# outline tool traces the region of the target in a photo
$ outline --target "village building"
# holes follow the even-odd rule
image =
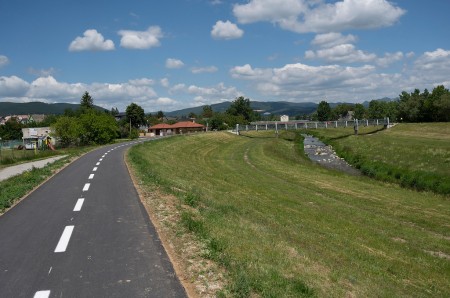
[[[41,148],[48,147],[53,150],[55,143],[55,138],[50,137],[51,131],[51,127],[40,127],[36,128],[22,128],[23,138],[23,144],[25,149],[37,149]]]
[[[189,121],[182,121],[184,122],[180,122],[173,124],[169,124],[163,123],[154,125],[149,128],[149,133],[150,133],[156,136],[157,135],[161,136],[179,134],[183,134],[197,132],[205,131],[205,127],[204,125]]]

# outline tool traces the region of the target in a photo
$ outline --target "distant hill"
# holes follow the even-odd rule
[[[75,111],[81,106],[78,104],[61,103],[49,104],[41,102],[18,103],[6,102],[0,102],[0,116],[17,115],[40,114],[47,114],[45,115],[53,114],[57,115],[59,114],[63,114],[66,109],[71,109]],[[104,110],[102,107],[95,106],[96,109],[100,110]]]
[[[309,114],[313,112],[317,109],[318,104],[310,102],[303,103],[283,102],[265,102],[251,101],[251,107],[255,110],[257,110],[263,113],[267,112],[272,114],[283,115],[295,116],[301,114]],[[201,114],[204,106],[197,107],[189,108],[170,112],[165,112],[165,115],[169,117],[177,117],[186,116],[190,114],[190,113]],[[224,102],[217,104],[212,104],[211,106],[214,112],[224,112],[228,109],[232,102]]]

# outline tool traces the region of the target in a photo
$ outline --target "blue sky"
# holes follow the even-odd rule
[[[403,90],[410,92],[417,88],[430,90],[438,84],[450,85],[450,17],[450,0],[341,0],[337,1],[315,0],[256,0],[236,1],[214,0],[167,0],[163,1],[135,0],[120,1],[110,0],[0,0],[0,101],[23,102],[33,101],[78,103],[85,90],[94,97],[94,103],[109,109],[116,107],[122,111],[132,102],[139,104],[147,112],[176,110],[183,108],[234,100],[238,96],[245,96],[255,101],[330,102],[358,102],[385,97],[397,97]]]

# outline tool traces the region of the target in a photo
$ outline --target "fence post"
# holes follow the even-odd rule
[[[325,128],[328,128],[328,125],[327,124],[329,123],[325,122]]]
[[[236,124],[236,134],[239,135],[239,124]]]
[[[256,124],[256,131],[258,131],[258,124]]]
[[[348,126],[348,121],[346,119],[345,124],[346,129]]]
[[[376,126],[380,125],[379,124],[379,120],[377,118],[376,122]]]
[[[366,126],[369,126],[369,123],[367,118],[366,121]]]
[[[285,123],[285,130],[288,130],[287,123]]]
[[[337,129],[338,125],[338,121],[336,121],[335,124],[336,124],[335,126]]]
[[[295,124],[295,128],[297,131],[298,128],[297,121]]]
[[[308,126],[306,121],[305,124],[305,128],[308,129]]]
[[[266,126],[266,132],[268,130],[268,126],[266,122],[265,128]]]
[[[315,127],[317,130],[318,127],[318,123],[316,121],[315,123]]]

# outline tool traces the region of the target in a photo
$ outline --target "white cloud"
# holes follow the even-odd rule
[[[372,53],[367,53],[356,49],[354,45],[350,44],[342,44],[329,48],[322,49],[315,51],[307,51],[305,54],[305,58],[309,59],[313,59],[317,58],[329,62],[337,63],[335,62],[348,63],[352,63],[361,62],[365,63],[373,61],[378,57]]]
[[[139,79],[135,79],[129,80],[129,82],[131,85],[140,86],[150,86],[155,84],[154,80],[146,78],[143,78]]]
[[[19,98],[25,96],[29,88],[29,83],[20,78],[16,76],[12,76],[8,77],[4,76],[0,76],[0,97],[17,97]]]
[[[206,67],[193,67],[191,68],[191,72],[194,74],[209,73],[213,73],[218,71],[218,68],[214,66],[210,66]]]
[[[94,29],[89,29],[84,32],[83,37],[76,37],[76,39],[72,41],[69,47],[69,51],[109,51],[115,49],[114,44],[112,40],[105,40],[103,36]]]
[[[168,58],[165,64],[166,68],[172,69],[176,69],[181,68],[185,65],[184,64],[181,60],[172,58]]]
[[[0,68],[8,64],[9,62],[9,61],[8,57],[4,56],[5,55],[0,55]]]
[[[356,36],[350,34],[345,36],[340,33],[333,32],[329,32],[331,33],[319,34],[316,35],[311,43],[312,45],[321,47],[322,48],[328,48],[343,44],[353,43],[357,40]]]
[[[379,66],[383,67],[387,67],[391,64],[401,60],[404,58],[404,54],[401,52],[399,51],[395,53],[386,53],[384,57],[380,58],[377,59],[376,62]]]
[[[414,75],[419,78],[422,78],[425,82],[429,82],[435,84],[442,84],[447,83],[447,86],[449,81],[448,75],[450,72],[450,50],[446,50],[439,48],[434,51],[426,52],[417,59],[414,63]]]
[[[147,49],[160,46],[160,40],[163,36],[162,29],[158,26],[151,26],[145,31],[121,30],[118,33],[121,37],[120,45],[125,48],[132,49]]]
[[[336,32],[351,29],[369,29],[390,26],[398,21],[405,11],[386,0],[344,0],[333,3],[327,3],[323,1],[291,0],[250,0],[249,3],[233,5],[233,12],[238,21],[243,24],[264,21],[271,22],[278,25],[284,29],[300,33],[311,32],[328,32],[332,31]]]
[[[164,78],[160,80],[160,83],[163,87],[168,88],[170,85],[169,80],[168,78]]]
[[[217,85],[206,87],[194,85],[178,84],[174,86],[170,89],[170,94],[174,94],[187,95],[193,96],[195,102],[200,100],[203,104],[210,103],[208,104],[215,103],[225,101],[229,101],[233,100],[237,97],[243,95],[243,92],[238,91],[236,87],[228,87],[222,82]]]
[[[357,37],[353,35],[343,35],[340,33],[331,32],[333,33],[320,34],[316,35],[310,44],[319,48],[318,50],[309,50],[305,52],[305,59],[319,59],[331,63],[375,63],[379,66],[383,67],[387,67],[391,64],[404,58],[403,52],[389,53],[385,53],[384,57],[378,57],[376,54],[367,52],[358,49],[351,42],[356,42]]]
[[[215,25],[213,27],[211,31],[211,36],[216,39],[223,39],[227,40],[241,38],[245,32],[239,28],[236,24],[234,24],[227,20],[226,22],[221,21],[217,21]]]
[[[178,103],[179,102],[175,100],[167,97],[160,97],[155,100],[151,101],[152,103],[165,106],[172,106]]]

